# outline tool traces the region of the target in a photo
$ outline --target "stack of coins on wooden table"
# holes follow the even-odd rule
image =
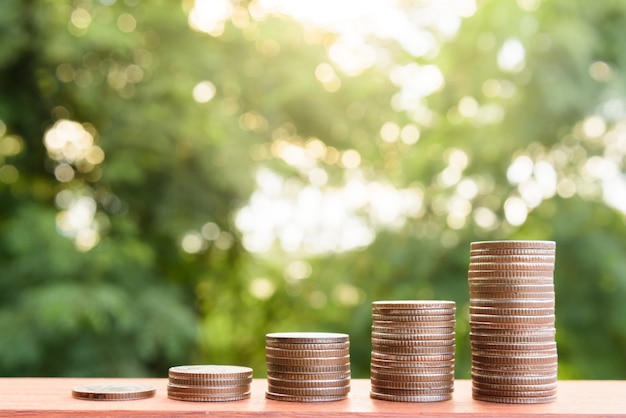
[[[350,389],[350,369],[349,338],[348,334],[315,332],[285,332],[266,334],[266,356],[268,387],[266,394],[267,399],[296,402],[325,402],[346,399]]]
[[[203,402],[218,402],[242,400],[250,397],[250,387],[253,375],[253,371],[250,367],[221,365],[190,365],[186,366],[177,366],[169,368],[169,382],[167,386],[168,396],[172,400]]]
[[[373,323],[372,328],[371,378],[371,389],[370,396],[375,399],[402,402],[429,402],[451,400],[454,386],[455,336],[455,301],[377,301],[372,304]]]
[[[554,271],[556,244],[551,241],[491,241],[471,243],[468,277],[470,292],[470,338],[472,354],[472,386],[474,399],[502,403],[533,404],[553,402],[556,398],[557,378],[557,350],[555,338],[555,316]]]

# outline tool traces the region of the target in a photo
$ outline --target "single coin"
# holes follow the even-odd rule
[[[496,322],[500,323],[505,322],[525,323],[536,324],[545,324],[550,323],[554,324],[555,317],[554,314],[544,315],[512,315],[504,312],[497,314],[470,313],[470,320],[478,322]]]
[[[551,334],[546,334],[531,336],[523,336],[525,335],[515,336],[508,335],[502,336],[498,336],[497,333],[493,335],[470,335],[470,344],[479,344],[483,345],[494,344],[511,344],[515,345],[536,344],[548,344],[555,343],[555,337]]]
[[[507,300],[501,299],[497,300],[480,298],[470,298],[470,307],[475,306],[481,307],[504,308],[543,308],[554,309],[555,305],[555,301],[552,299],[547,300],[529,299],[511,299]]]
[[[470,250],[470,256],[477,255],[550,255],[554,256],[556,253],[555,249],[544,249],[522,248],[484,248],[482,249],[474,249]]]
[[[323,396],[300,396],[292,395],[277,393],[273,393],[268,391],[266,394],[266,399],[272,400],[294,402],[323,402],[338,401],[342,400],[347,399],[347,395]]]
[[[278,372],[274,371],[268,372],[267,377],[269,379],[283,380],[307,382],[310,381],[314,382],[317,381],[339,381],[348,380],[352,377],[350,371],[346,372],[317,373]]]
[[[508,376],[512,377],[517,376],[547,376],[556,375],[558,367],[558,363],[540,364],[511,364],[489,363],[472,362],[471,371],[474,373],[495,376]]]
[[[184,366],[178,366],[170,367],[169,372],[168,370],[169,377],[190,378],[241,378],[252,377],[253,370],[251,368],[242,366],[218,365],[186,365]]]
[[[388,361],[386,362],[372,359],[370,363],[370,369],[371,373],[416,375],[420,375],[449,373],[454,371],[455,364],[454,361],[438,362],[416,362]]]
[[[174,400],[180,401],[197,402],[224,402],[237,401],[242,400],[249,399],[251,394],[249,392],[241,394],[224,396],[200,395],[192,395],[172,393],[168,393],[168,398]]]
[[[470,290],[470,300],[475,299],[514,299],[519,301],[520,299],[539,300],[550,300],[554,301],[555,294],[554,290],[536,291],[527,291],[511,289],[504,289],[500,290],[490,289],[475,288]]]
[[[372,313],[384,315],[397,316],[441,316],[454,317],[456,312],[456,308],[440,308],[432,309],[428,308],[424,309],[400,308],[392,308],[372,307]]]
[[[457,321],[454,319],[442,321],[430,321],[410,320],[414,317],[399,317],[388,319],[389,317],[383,318],[373,318],[372,324],[376,326],[395,328],[394,327],[419,329],[440,328],[453,328]]]
[[[268,384],[268,392],[296,396],[332,396],[347,395],[350,391],[350,385],[335,387],[306,388],[301,388],[277,386]]]
[[[296,366],[329,366],[344,365],[350,363],[350,356],[346,355],[337,357],[314,357],[306,358],[284,357],[280,357],[266,354],[266,364]]]
[[[556,329],[553,327],[541,327],[534,329],[526,329],[522,328],[518,329],[480,329],[470,330],[470,338],[479,336],[490,337],[543,337],[550,336],[554,337],[556,333]]]
[[[557,382],[555,381],[551,383],[543,384],[507,384],[484,382],[473,380],[472,382],[472,386],[484,393],[485,391],[518,392],[532,393],[539,392],[545,392],[552,391],[556,392],[557,386]]]
[[[411,323],[424,324],[424,326],[434,326],[434,324],[444,324],[455,323],[455,315],[390,315],[373,313],[372,316],[373,321]]]
[[[340,343],[344,343],[349,341],[349,335],[341,333],[313,332],[281,332],[279,333],[270,333],[266,334],[266,342],[268,346],[270,343],[283,342],[293,344],[299,343],[310,344],[316,344],[329,343],[333,344]]]
[[[429,402],[433,402],[446,401],[452,399],[452,394],[438,395],[417,395],[413,396],[409,395],[393,395],[378,393],[371,391],[369,396],[373,399],[395,402],[409,402],[414,403]]]
[[[509,286],[530,285],[534,286],[539,285],[539,286],[554,285],[554,278],[468,278],[468,283],[470,287],[474,287],[486,285]]]
[[[539,355],[545,355],[545,353],[552,352],[556,353],[557,349],[556,342],[551,343],[537,344],[487,344],[471,343],[472,353],[476,354],[485,353],[508,353],[512,355],[516,355],[520,352],[520,355],[526,355],[529,353],[536,353]]]
[[[516,364],[480,363],[472,362],[471,372],[491,376],[505,376],[509,377],[526,376],[556,376],[558,365],[557,363],[549,364]]]
[[[456,307],[456,302],[452,301],[436,300],[391,300],[389,301],[376,301],[372,302],[372,307],[379,308],[408,309],[448,309]]]
[[[410,361],[388,360],[384,360],[373,358],[371,358],[370,364],[371,368],[379,368],[381,371],[390,372],[405,373],[409,374],[413,373],[430,372],[435,373],[450,368],[454,368],[455,361],[454,359],[442,361]]]
[[[350,373],[350,364],[331,365],[325,366],[310,366],[306,365],[298,366],[267,363],[267,373],[274,375],[275,372],[282,373],[316,374],[333,373]]]
[[[490,307],[470,306],[469,309],[470,314],[487,315],[510,316],[508,315],[517,316],[536,316],[555,315],[555,308],[496,308]]]
[[[392,332],[379,332],[380,327],[373,328],[371,335],[372,337],[382,340],[394,340],[411,341],[416,344],[421,343],[439,345],[441,341],[442,345],[449,344],[453,342],[455,338],[455,332],[449,332],[442,334],[425,334],[413,332],[410,333],[398,332],[398,330],[392,330]]]
[[[475,292],[492,292],[496,293],[505,292],[526,292],[533,293],[554,292],[554,285],[552,283],[544,285],[531,285],[523,284],[519,285],[505,284],[470,284],[469,287],[470,293]]]
[[[224,378],[220,379],[200,378],[187,378],[169,377],[169,382],[175,385],[188,386],[202,386],[206,387],[223,386],[236,386],[240,385],[249,384],[252,382],[252,377],[246,378],[238,378],[230,379]]]
[[[282,379],[268,376],[268,385],[278,387],[301,388],[326,388],[330,387],[335,388],[349,386],[351,381],[350,377],[338,379],[311,380],[307,379]]]
[[[442,362],[405,362],[383,361],[372,359],[370,366],[371,371],[377,371],[381,373],[400,374],[434,374],[452,372],[454,371],[454,360]]]
[[[472,361],[478,363],[485,364],[483,363],[494,364],[523,364],[532,365],[541,364],[545,365],[552,364],[557,362],[557,354],[551,354],[543,356],[538,355],[536,356],[504,355],[506,354],[498,355],[489,353],[481,355],[472,354]]]
[[[472,348],[472,354],[473,358],[488,357],[509,357],[518,358],[539,357],[543,357],[548,356],[557,355],[557,348],[541,350],[531,350],[527,351],[523,350],[518,350],[514,351],[510,350],[497,350],[493,349],[485,350],[479,350]]]
[[[535,376],[530,376],[526,375],[522,376],[503,376],[482,374],[473,372],[472,375],[472,381],[474,382],[495,384],[497,385],[501,384],[506,385],[532,385],[553,384],[557,383],[557,375]]]
[[[515,397],[493,396],[484,395],[479,393],[473,393],[472,396],[474,400],[497,403],[518,404],[539,404],[550,403],[556,401],[556,395],[536,397],[529,397],[525,398]]]
[[[372,326],[372,332],[392,333],[409,334],[424,334],[422,335],[438,334],[441,338],[443,335],[445,339],[449,334],[455,333],[455,326],[441,327],[422,327],[400,326],[378,325],[381,323],[374,323]]]
[[[389,389],[418,390],[422,390],[426,389],[431,390],[448,390],[453,388],[454,380],[452,379],[433,381],[422,380],[420,381],[392,380],[386,380],[371,377],[371,383],[372,389],[382,388]]]
[[[523,270],[507,269],[492,270],[494,269],[483,270],[469,267],[468,270],[468,279],[475,278],[484,279],[491,278],[496,279],[518,278],[516,279],[525,278],[533,278],[554,279],[554,271],[539,270],[527,269]]]
[[[388,354],[413,355],[449,355],[455,353],[455,345],[436,347],[403,346],[375,344],[373,342],[372,346],[372,350],[378,353]]]
[[[380,353],[372,351],[371,355],[371,359],[382,360],[386,360],[400,362],[419,362],[448,361],[454,359],[454,354],[445,354],[423,355],[412,355],[390,354]]]
[[[552,341],[543,343],[530,343],[532,344],[522,343],[517,344],[511,343],[496,343],[490,342],[486,343],[482,343],[471,341],[470,344],[472,352],[486,351],[493,350],[510,352],[514,353],[520,351],[540,352],[544,350],[552,350],[556,351],[557,347],[556,342]]]
[[[524,398],[531,397],[529,398],[540,397],[553,396],[557,394],[557,389],[555,388],[551,390],[523,391],[503,391],[495,389],[492,390],[473,387],[472,392],[482,395],[491,396],[498,396],[509,397]]]
[[[385,381],[390,380],[396,382],[439,382],[443,384],[449,384],[454,381],[454,371],[436,374],[413,374],[387,373],[379,373],[372,369],[372,374],[370,378],[372,381],[377,380],[383,380]]]
[[[495,363],[485,364],[472,363],[472,372],[493,376],[506,376],[510,377],[523,376],[531,376],[542,375],[545,377],[555,375],[556,377],[558,365],[556,363],[552,364],[539,365],[535,364],[531,365],[525,364],[510,364],[504,365]]]
[[[211,387],[189,386],[176,385],[169,383],[167,386],[168,393],[180,394],[207,395],[213,396],[214,395],[239,395],[245,393],[250,392],[250,385],[229,386],[221,387]]]
[[[499,241],[478,241],[470,243],[470,250],[487,249],[504,249],[502,248],[511,249],[545,249],[556,250],[556,242],[552,241],[536,240],[501,240]]]
[[[372,344],[384,345],[399,346],[422,347],[443,347],[450,346],[455,344],[455,338],[450,338],[438,340],[417,340],[397,338],[380,338],[373,335],[371,339]]]
[[[454,327],[422,328],[412,327],[386,326],[374,325],[371,326],[372,334],[398,334],[403,335],[403,338],[412,339],[439,339],[454,338],[455,331]]]
[[[304,358],[310,359],[313,358],[323,358],[340,357],[344,357],[349,355],[349,349],[323,350],[297,350],[277,348],[270,347],[266,347],[266,354],[275,357]]]
[[[475,254],[470,253],[470,264],[479,263],[551,263],[555,263],[555,254],[528,255],[512,254],[501,255],[485,254]]]
[[[371,357],[371,364],[380,366],[381,367],[446,367],[454,364],[454,355],[449,355],[443,356],[439,355],[431,356],[416,356],[394,355],[387,355],[383,353],[372,352]],[[415,360],[416,357],[419,360]]]
[[[510,330],[533,330],[550,329],[554,328],[554,322],[546,323],[526,323],[504,322],[481,322],[469,320],[470,330],[482,330],[486,329],[495,330],[499,330],[503,329]]]
[[[554,272],[555,264],[553,263],[535,263],[527,262],[529,263],[515,262],[506,263],[488,262],[471,262],[469,266],[468,270],[475,271],[524,271],[528,270]]]
[[[153,397],[156,392],[155,386],[140,384],[114,383],[107,383],[105,384],[92,384],[76,386],[72,389],[72,396],[77,399],[90,400],[102,400],[106,401],[121,400],[135,400]]]
[[[371,387],[371,391],[376,393],[400,396],[436,396],[441,395],[452,394],[454,390],[453,386],[442,389],[432,389],[428,388],[414,389],[403,389],[382,387],[372,384]]]
[[[551,343],[555,342],[555,338],[554,334],[548,333],[537,333],[533,330],[521,330],[529,332],[527,336],[523,334],[511,335],[511,330],[503,329],[497,330],[479,329],[474,331],[486,332],[481,335],[477,335],[473,333],[470,336],[470,343],[487,344],[538,344]],[[499,335],[500,331],[503,335]]]
[[[305,343],[288,343],[280,342],[274,340],[266,342],[266,348],[272,348],[288,350],[336,350],[349,349],[350,345],[350,342],[336,343],[323,343],[319,344],[313,343],[309,344]]]
[[[468,283],[470,292],[492,292],[496,293],[503,292],[524,292],[531,293],[554,292],[554,281],[550,279],[543,279],[538,283],[533,283],[533,280],[529,279],[524,279],[523,283],[520,279],[511,279],[509,282],[505,279],[496,279],[492,280],[484,279],[468,279]],[[518,280],[514,284],[513,280]]]

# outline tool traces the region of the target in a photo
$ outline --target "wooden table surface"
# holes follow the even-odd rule
[[[267,385],[266,379],[255,379],[252,384],[252,394],[250,399],[233,402],[184,402],[167,399],[167,379],[55,378],[0,378],[0,416],[48,416],[52,417],[93,416],[146,416],[189,417],[194,416],[237,417],[245,416],[268,417],[361,417],[365,416],[380,417],[454,417],[527,417],[546,416],[561,417],[626,416],[626,381],[559,381],[558,386],[558,398],[556,402],[539,405],[511,405],[476,401],[471,398],[471,380],[455,380],[455,393],[451,401],[427,403],[405,403],[374,400],[369,397],[370,383],[368,379],[353,379],[351,391],[347,400],[319,403],[296,403],[266,400],[264,395]],[[128,401],[94,401],[73,399],[70,392],[74,386],[94,383],[136,383],[151,384],[157,388],[156,395],[148,399]]]

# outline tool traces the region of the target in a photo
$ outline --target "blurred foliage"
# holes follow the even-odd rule
[[[123,0],[6,0],[0,3],[0,337],[0,374],[10,376],[165,376],[168,366],[195,362],[252,365],[258,378],[265,374],[264,337],[266,332],[312,330],[350,333],[353,377],[369,376],[371,300],[446,298],[457,302],[457,378],[469,378],[467,267],[470,241],[497,239],[548,239],[557,241],[557,336],[561,378],[626,379],[626,250],[624,188],[608,188],[608,180],[623,179],[626,148],[626,4],[616,1],[479,1],[475,14],[462,20],[458,33],[448,38],[430,27],[439,44],[439,53],[417,59],[391,40],[367,39],[387,60],[347,76],[327,56],[338,35],[275,14],[256,20],[247,13],[258,2],[240,2],[220,32],[209,34],[191,29],[187,18],[193,2]],[[342,192],[351,179],[418,192],[422,199],[397,222],[377,222],[364,205],[356,213],[376,235],[372,242],[347,251],[311,253],[281,248],[278,242],[264,253],[252,252],[236,222],[238,212],[255,198],[255,174],[263,167],[283,179],[286,189]],[[522,222],[511,221],[505,209],[512,199],[526,200],[524,185],[507,178],[507,172],[519,156],[550,163],[556,177],[552,193],[538,198]],[[410,109],[396,106],[400,87],[389,79],[394,66],[436,65],[446,82]],[[279,144],[291,144],[301,151],[316,138],[324,144],[327,158],[316,163],[328,178],[316,185],[311,173],[276,152]],[[91,139],[85,155],[55,154],[43,139],[63,125]],[[418,126],[419,141],[381,140],[381,127],[388,123]],[[511,39],[523,46],[523,63],[506,71],[497,58]],[[612,179],[587,172],[607,162]],[[358,164],[340,160],[357,152]],[[428,86],[429,79],[409,81]],[[205,87],[194,100],[197,86]]]

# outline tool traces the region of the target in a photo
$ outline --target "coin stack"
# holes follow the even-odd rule
[[[188,366],[177,366],[169,368],[169,382],[167,386],[168,398],[183,401],[208,402],[218,402],[242,400],[250,397],[250,389],[253,371],[250,367],[221,365],[190,365]]]
[[[296,402],[322,402],[342,400],[346,398],[350,390],[350,376],[349,335],[340,333],[298,332],[286,332],[266,334],[266,353],[268,388],[266,395],[267,399]]]
[[[455,301],[374,301],[372,305],[373,326],[372,330],[371,377],[371,398],[399,402],[427,402],[451,400],[454,387],[455,337]]]
[[[489,241],[471,243],[468,277],[470,293],[470,339],[472,354],[472,376],[473,398],[477,400],[503,403],[530,404],[548,403],[556,400],[557,380],[557,350],[555,338],[555,299],[553,279],[556,245],[554,241]]]

